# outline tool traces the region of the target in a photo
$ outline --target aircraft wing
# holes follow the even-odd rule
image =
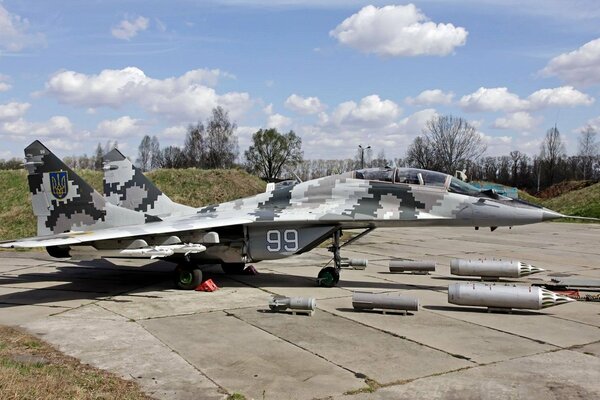
[[[170,219],[166,219],[162,221],[149,223],[141,225],[132,225],[103,229],[83,231],[74,231],[53,235],[33,237],[0,242],[0,248],[23,248],[57,246],[77,244],[94,241],[142,236],[149,235],[172,233],[185,231],[204,230],[253,222],[253,219],[246,217],[236,217],[232,216],[222,217],[218,217],[207,215],[190,216]]]

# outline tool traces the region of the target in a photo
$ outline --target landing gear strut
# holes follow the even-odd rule
[[[326,267],[321,270],[318,275],[317,280],[317,285],[324,287],[333,287],[339,282],[341,265],[340,242],[341,230],[337,230],[333,233],[332,240],[332,245],[327,249],[333,253],[333,258],[334,266],[330,267]]]
[[[173,277],[175,285],[180,289],[185,290],[192,290],[202,283],[202,271],[195,265],[191,263],[186,262],[177,265],[173,272]]]

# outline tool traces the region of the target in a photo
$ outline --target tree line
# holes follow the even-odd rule
[[[146,135],[141,140],[135,162],[144,171],[159,168],[242,168],[269,181],[275,181],[283,178],[307,180],[366,167],[384,167],[388,166],[413,167],[440,171],[453,175],[458,171],[464,171],[470,179],[494,182],[517,187],[534,193],[564,180],[585,180],[600,181],[600,147],[596,131],[590,125],[579,132],[577,154],[567,156],[561,134],[556,126],[547,130],[538,154],[531,156],[517,149],[506,155],[494,157],[485,155],[486,145],[482,135],[465,119],[449,115],[433,117],[408,147],[404,156],[392,159],[387,158],[381,149],[375,158],[371,146],[358,148],[354,158],[330,160],[304,160],[301,139],[292,131],[281,133],[274,129],[260,129],[253,134],[251,145],[243,154],[243,162],[238,162],[240,154],[236,132],[237,126],[222,107],[215,107],[207,120],[188,126],[183,147],[173,145],[162,148],[157,137]],[[104,145],[99,142],[92,156],[73,156],[64,158],[65,163],[73,168],[102,169],[102,156],[113,148],[118,148],[118,142],[107,141]],[[0,169],[16,169],[22,166],[21,160],[13,159],[8,161],[0,160]]]

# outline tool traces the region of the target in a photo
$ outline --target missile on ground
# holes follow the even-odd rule
[[[451,274],[461,276],[477,276],[489,278],[498,278],[502,277],[517,278],[545,271],[546,270],[515,260],[481,260],[454,259],[450,261]]]
[[[343,258],[341,261],[341,267],[343,268],[347,268],[357,270],[365,270],[368,265],[368,260],[366,259],[353,259]]]
[[[389,268],[390,272],[409,272],[421,274],[426,274],[430,271],[435,271],[436,267],[436,262],[428,261],[421,261],[399,260],[390,260],[389,264]]]
[[[375,309],[388,310],[411,311],[418,311],[419,305],[419,299],[405,296],[366,292],[354,292],[352,298],[352,305],[355,310],[371,310]]]
[[[316,302],[315,298],[309,297],[287,297],[278,295],[274,295],[269,302],[269,307],[272,311],[279,312],[288,309],[305,312],[311,312],[315,310],[316,306]]]
[[[525,309],[538,310],[574,301],[573,299],[536,286],[491,284],[481,283],[455,283],[448,286],[448,302],[452,304],[470,306],[478,306],[487,307],[491,309]]]

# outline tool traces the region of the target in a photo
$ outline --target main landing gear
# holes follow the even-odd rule
[[[196,265],[192,263],[188,262],[182,262],[176,266],[173,272],[173,277],[175,285],[180,289],[185,290],[193,290],[202,283],[202,272],[200,268]]]

